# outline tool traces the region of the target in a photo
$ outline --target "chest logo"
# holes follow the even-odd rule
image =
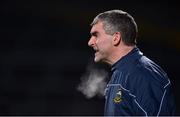
[[[122,92],[123,91],[119,90],[118,91],[116,94],[115,98],[112,100],[116,103],[120,103],[122,100]]]

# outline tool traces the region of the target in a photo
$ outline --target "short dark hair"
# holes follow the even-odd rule
[[[104,22],[103,23],[104,29],[106,33],[112,35],[117,32],[120,32],[122,36],[122,41],[127,45],[134,45],[136,44],[136,40],[138,31],[137,25],[133,17],[129,14],[128,13],[121,10],[112,10],[108,11],[101,13],[96,16],[91,24],[91,26],[95,25],[96,24],[100,21]]]

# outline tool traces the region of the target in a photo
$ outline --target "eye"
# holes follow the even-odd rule
[[[93,32],[92,31],[91,36],[98,37],[98,32]]]

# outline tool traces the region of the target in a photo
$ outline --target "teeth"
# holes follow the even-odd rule
[[[97,52],[99,50],[97,48],[93,48],[95,49],[93,50]]]

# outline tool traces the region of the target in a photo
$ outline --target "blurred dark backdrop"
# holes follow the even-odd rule
[[[90,0],[86,1],[78,0],[73,1],[67,0],[1,0],[0,3],[0,115],[103,115],[104,102],[104,98],[95,97],[87,100],[84,95],[76,90],[77,87],[80,82],[80,78],[85,71],[88,63],[93,60],[93,52],[87,45],[90,35],[89,36],[90,27],[89,25],[95,16],[101,12],[112,9],[121,9],[130,13],[135,19],[139,27],[139,32],[138,45],[144,54],[160,65],[168,74],[173,85],[173,89],[175,96],[178,113],[180,110],[180,96],[179,92],[180,86],[179,72],[180,68],[180,40],[179,36],[180,32],[180,17],[179,10],[177,3],[169,0],[159,1],[149,1],[113,0]]]

